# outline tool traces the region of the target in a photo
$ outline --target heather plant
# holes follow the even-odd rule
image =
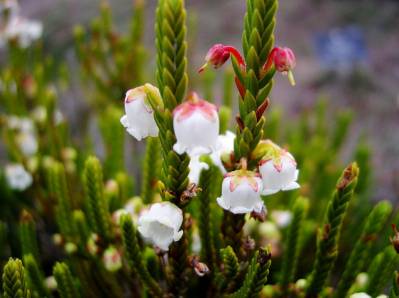
[[[7,152],[7,163],[0,172],[0,252],[3,269],[3,297],[378,297],[399,297],[399,233],[396,228],[398,216],[389,201],[371,202],[372,184],[371,150],[364,139],[360,138],[347,166],[342,165],[341,159],[354,112],[342,111],[327,116],[327,100],[321,100],[310,110],[300,113],[299,119],[286,121],[284,112],[274,107],[277,101],[271,94],[274,75],[285,75],[291,89],[295,86],[294,72],[296,59],[292,49],[273,45],[278,0],[246,0],[241,50],[218,42],[205,55],[205,64],[190,76],[208,76],[204,81],[205,94],[210,97],[217,86],[211,78],[220,74],[210,69],[227,68],[223,74],[222,101],[201,97],[200,92],[189,91],[185,4],[183,0],[158,0],[155,16],[155,57],[146,56],[155,62],[154,81],[150,84],[145,81],[148,69],[144,72],[142,44],[144,1],[135,1],[131,29],[127,37],[115,33],[108,5],[102,3],[100,17],[92,22],[87,34],[81,26],[75,29],[76,45],[89,105],[101,134],[105,152],[102,158],[96,157],[94,148],[75,144],[67,129],[67,122],[57,111],[57,90],[61,90],[62,68],[46,59],[38,43],[26,48],[11,38],[6,53],[12,57],[2,68],[0,79],[2,138]],[[136,151],[125,159],[125,137],[146,146],[142,156]],[[126,169],[126,160],[132,160],[138,181]]]

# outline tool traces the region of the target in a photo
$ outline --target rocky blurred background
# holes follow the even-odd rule
[[[397,200],[399,196],[399,0],[355,0],[337,1],[303,0],[301,1],[280,1],[279,24],[275,39],[278,45],[291,47],[296,53],[298,63],[294,73],[298,84],[295,88],[290,88],[288,81],[279,75],[273,92],[272,101],[273,108],[283,104],[285,117],[294,117],[304,110],[312,108],[315,101],[322,97],[329,101],[330,110],[350,108],[355,111],[355,118],[348,147],[353,146],[363,134],[374,150],[373,166],[375,170],[377,191],[375,199],[386,199]],[[20,0],[21,9],[28,17],[41,20],[44,25],[44,38],[47,52],[58,57],[67,57],[71,73],[71,83],[61,102],[62,111],[75,125],[75,133],[79,132],[79,118],[86,107],[78,77],[73,74],[78,71],[73,45],[72,31],[75,24],[87,25],[92,18],[97,15],[100,1],[96,0]],[[245,1],[241,0],[187,0],[190,45],[190,66],[193,70],[200,66],[207,49],[213,44],[219,42],[240,46],[240,42]],[[109,0],[119,31],[126,31],[132,8],[130,0]],[[155,0],[148,0],[145,41],[150,57],[153,57],[153,24]],[[149,67],[154,68],[154,61],[150,61]]]

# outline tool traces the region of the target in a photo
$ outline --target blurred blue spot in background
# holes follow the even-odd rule
[[[366,44],[363,31],[359,26],[348,26],[341,28],[336,28],[315,35],[314,42],[315,48],[319,61],[323,67],[329,70],[334,70],[340,72],[347,72],[352,70],[356,65],[367,62],[367,56],[368,56]]]

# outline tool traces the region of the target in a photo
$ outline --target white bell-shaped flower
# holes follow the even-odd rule
[[[161,249],[167,251],[170,244],[174,241],[179,241],[184,232],[180,230],[183,220],[183,212],[175,205],[169,202],[158,203],[152,204],[149,209],[143,211],[138,220],[138,230],[142,236]]]
[[[262,178],[264,189],[262,193],[264,195],[270,195],[276,193],[281,190],[286,191],[299,188],[300,186],[297,182],[299,171],[298,172],[296,162],[293,156],[287,151],[279,147],[270,141],[263,141],[263,143],[268,149],[259,164],[259,171]]]
[[[173,126],[177,141],[172,148],[178,153],[181,154],[185,152],[191,156],[195,155],[208,154],[216,149],[219,130],[219,118],[216,106],[200,98],[196,93],[192,93],[187,101],[176,107],[173,113]]]
[[[127,91],[125,99],[125,114],[120,120],[122,125],[126,128],[127,132],[140,141],[140,140],[149,136],[157,137],[158,133],[158,128],[154,119],[154,113],[152,109],[147,101],[146,94],[144,90],[144,86],[141,86]],[[159,94],[159,91],[156,87],[152,86],[155,91]]]
[[[16,190],[22,191],[26,189],[32,184],[33,180],[33,179],[30,173],[26,171],[24,167],[20,164],[10,164],[5,167],[5,174],[6,180],[10,188]]]
[[[229,131],[226,131],[225,133],[218,136],[217,143],[217,149],[211,154],[211,158],[214,164],[219,167],[223,174],[225,174],[226,170],[222,162],[222,156],[229,154],[234,150],[234,143],[236,136],[233,132]]]
[[[261,212],[264,205],[260,195],[263,187],[262,182],[258,174],[253,172],[243,169],[226,174],[222,184],[222,196],[217,199],[217,203],[224,209],[236,214],[248,213],[253,211],[257,212]]]

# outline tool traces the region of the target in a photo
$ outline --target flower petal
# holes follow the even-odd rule
[[[290,184],[282,188],[283,192],[284,191],[292,190],[300,188],[300,185],[296,182],[291,182]]]

